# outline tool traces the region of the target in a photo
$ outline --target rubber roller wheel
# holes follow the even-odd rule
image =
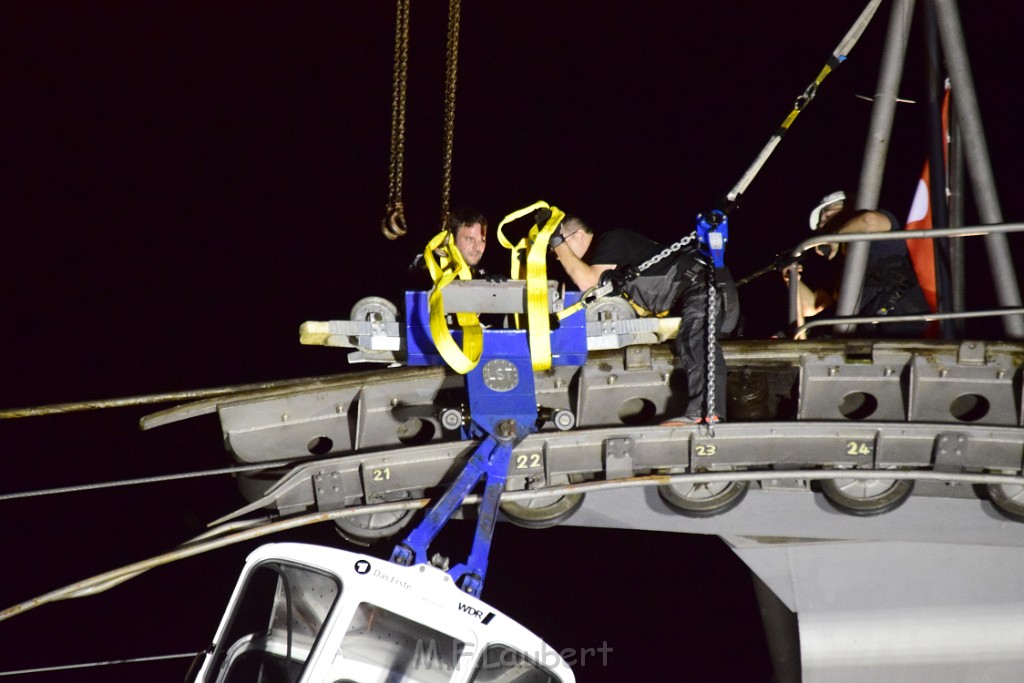
[[[638,317],[637,312],[629,302],[621,297],[602,297],[586,308],[586,320],[591,321],[614,320],[628,320]]]
[[[910,480],[871,479],[841,479],[823,480],[821,484],[821,490],[826,499],[833,507],[842,512],[859,516],[870,516],[884,513],[899,507],[912,493],[914,482]]]
[[[691,517],[709,517],[722,514],[736,507],[744,498],[748,489],[748,482],[728,481],[724,482],[696,483],[676,483],[659,486],[658,492],[663,501],[680,514]]]
[[[989,500],[1002,515],[1014,521],[1024,521],[1024,486],[1015,484],[990,484],[987,488]]]
[[[355,321],[366,321],[393,322],[397,321],[397,307],[389,301],[381,297],[366,297],[356,302],[351,311],[350,320]]]
[[[566,520],[583,504],[585,495],[581,493],[577,494],[544,496],[520,501],[503,502],[500,506],[500,511],[507,520],[521,527],[538,529],[552,527]],[[558,486],[583,481],[578,475],[552,475],[550,486]]]
[[[335,520],[336,527],[341,536],[354,543],[363,546],[368,546],[378,541],[390,538],[399,533],[409,525],[416,511],[411,510],[388,512],[378,512],[362,515],[340,518]],[[375,501],[380,503],[401,501],[421,497],[406,491],[385,495],[382,499]]]

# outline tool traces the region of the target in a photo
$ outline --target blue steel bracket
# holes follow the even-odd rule
[[[504,479],[507,474],[508,461],[511,448],[501,449],[497,440],[492,437],[486,437],[476,448],[457,478],[430,509],[422,521],[392,553],[391,561],[404,565],[410,565],[425,562],[430,544],[455,512],[462,504],[465,498],[482,478],[487,477],[488,490],[491,486],[493,470],[503,465],[500,461],[504,459],[504,467],[499,477],[501,481],[500,486],[504,487]],[[485,561],[483,571],[487,572]]]
[[[725,247],[728,240],[728,216],[723,212],[716,209],[706,215],[702,214],[697,215],[696,231],[702,252],[706,255],[710,255],[716,268],[723,268]]]
[[[448,571],[449,576],[466,592],[477,597],[481,594],[488,566],[488,558],[494,531],[497,522],[500,497],[505,485],[509,465],[514,444],[510,442],[498,442],[491,455],[486,474],[487,480],[483,497],[480,505],[473,543],[467,562],[463,564],[457,564]]]
[[[407,361],[408,366],[440,366],[446,364],[434,345],[429,323],[428,291],[407,291],[405,295],[405,322]],[[552,330],[550,337],[551,343],[552,365],[561,366],[583,366],[587,359],[587,334],[585,316],[572,315],[560,321],[557,328]],[[524,330],[511,330],[488,328],[483,330],[484,338],[484,354],[491,356],[492,340],[498,333],[527,335]],[[563,306],[568,307],[578,302],[583,293],[577,292],[565,292]],[[462,330],[453,330],[452,335],[457,344],[462,342]],[[486,360],[482,357],[481,364]]]
[[[483,351],[477,366],[465,376],[471,419],[463,434],[465,439],[481,439],[461,472],[408,537],[393,550],[391,561],[408,566],[426,560],[429,545],[482,478],[486,480],[472,546],[467,561],[449,569],[448,574],[467,593],[480,596],[486,576],[489,552],[498,515],[501,494],[505,487],[512,450],[521,441],[539,428],[534,374],[527,332],[523,330],[487,328],[483,330]],[[429,329],[429,312],[426,292],[406,292],[409,365],[439,365],[444,363],[434,346]],[[556,365],[580,365],[586,362],[586,327],[581,315],[579,321],[565,322],[551,334],[552,363]],[[575,292],[571,304],[580,296]]]

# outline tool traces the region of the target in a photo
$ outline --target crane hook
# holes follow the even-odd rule
[[[386,214],[381,224],[382,231],[385,237],[390,240],[394,240],[401,236],[405,235],[407,231],[407,226],[404,214],[404,208],[401,202],[397,202],[393,205],[389,205],[386,209]]]

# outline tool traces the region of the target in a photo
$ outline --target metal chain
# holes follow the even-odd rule
[[[707,271],[708,290],[707,313],[707,345],[705,402],[706,406],[704,424],[710,436],[714,436],[713,420],[715,415],[716,393],[715,371],[716,367],[717,338],[716,331],[717,309],[717,295],[714,268],[709,267]],[[638,272],[643,272],[697,239],[697,233],[694,231],[638,266]]]
[[[392,105],[391,138],[388,200],[390,205],[401,202],[401,192],[403,168],[408,59],[409,29],[409,0],[397,0]]]
[[[707,355],[706,400],[705,423],[710,436],[714,436],[713,420],[715,419],[716,360],[717,342],[716,328],[717,310],[717,294],[715,284],[714,268],[709,268],[707,277],[708,281],[707,339]]]
[[[449,0],[449,17],[447,43],[444,125],[444,137],[442,189],[441,223],[442,229],[447,223],[449,209],[451,181],[457,73],[458,46],[460,15],[460,0]]]
[[[409,37],[409,24],[410,0],[397,0],[392,105],[391,136],[389,171],[389,192],[385,218],[382,223],[382,231],[387,238],[393,240],[406,233],[406,223],[402,198],[407,84]]]
[[[643,263],[637,268],[638,272],[642,272],[653,266],[690,243],[698,237],[695,230],[675,243],[664,249],[660,252]]]
[[[713,421],[715,413],[715,357],[717,346],[715,327],[717,315],[717,306],[714,269],[709,267],[708,272],[707,345],[707,371],[705,395],[706,410],[704,417],[704,422],[710,436],[714,436]],[[646,261],[637,268],[638,272],[642,272],[668,257],[693,241],[697,238],[697,233],[694,231]]]
[[[641,273],[697,239],[695,230],[675,243],[666,248],[637,267],[637,272]],[[603,285],[596,285],[585,291],[580,301],[576,306],[586,308],[592,305],[599,299],[615,291],[613,283],[609,282]]]

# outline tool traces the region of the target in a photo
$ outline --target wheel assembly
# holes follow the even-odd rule
[[[658,486],[658,493],[665,503],[681,514],[691,517],[708,517],[724,513],[736,507],[745,496],[748,489],[748,482],[727,481],[723,482],[699,483],[675,483]]]
[[[1024,521],[1024,485],[1010,484],[989,484],[987,488],[989,499],[999,513],[1014,521]]]
[[[411,521],[416,511],[412,510],[387,512],[375,512],[367,514],[340,518],[334,520],[338,531],[345,539],[362,546],[368,546],[377,541],[389,538],[402,531]],[[406,491],[385,495],[374,503],[394,502],[421,497]]]
[[[503,502],[500,506],[501,513],[508,521],[525,528],[546,528],[554,526],[567,519],[584,503],[585,494],[557,494],[550,496],[543,496],[520,501]],[[575,475],[551,475],[550,486],[558,486],[582,481],[582,477]]]
[[[356,302],[351,311],[350,320],[355,321],[362,321],[386,323],[397,321],[397,307],[388,300],[381,297],[370,296],[362,299]]]
[[[638,317],[636,311],[628,301],[621,297],[603,297],[599,299],[585,309],[586,321],[616,321],[633,319]]]
[[[841,479],[821,480],[821,490],[826,499],[833,507],[842,512],[860,516],[869,516],[885,513],[898,507],[910,496],[914,484],[913,480],[871,479]]]

